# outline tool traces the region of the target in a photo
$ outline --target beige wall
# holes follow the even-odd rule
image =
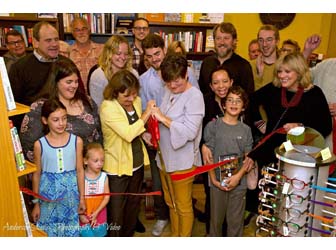
[[[336,56],[335,49],[331,54],[331,49],[327,46],[330,42],[329,36],[333,33],[334,36],[336,36],[335,32],[331,32],[331,27],[336,28],[336,20],[335,14],[299,13],[295,17],[292,23],[287,27],[281,30],[280,31],[280,42],[279,46],[281,46],[282,41],[290,38],[298,41],[301,48],[303,48],[305,39],[312,34],[320,34],[322,37],[322,43],[316,51],[318,53],[328,54],[328,57]],[[224,21],[233,23],[237,29],[238,37],[237,53],[246,58],[248,58],[247,53],[247,47],[250,40],[256,38],[258,30],[262,23],[257,13],[250,14],[244,13],[224,13]]]

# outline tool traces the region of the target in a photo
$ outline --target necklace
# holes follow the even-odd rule
[[[298,87],[298,89],[294,96],[292,98],[289,103],[288,103],[286,95],[286,88],[282,87],[281,94],[281,103],[284,108],[294,107],[297,106],[300,101],[303,94],[304,90],[302,87]]]

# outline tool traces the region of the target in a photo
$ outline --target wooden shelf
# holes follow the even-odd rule
[[[37,226],[31,223],[30,226],[31,224],[31,226],[33,237],[48,237],[47,233],[37,227],[35,227]]]
[[[8,111],[8,117],[17,115],[24,114],[30,112],[30,108],[29,106],[18,103],[16,103],[16,109],[14,110]]]
[[[17,172],[17,176],[19,177],[35,172],[37,168],[36,169],[36,165],[26,160],[26,169],[25,169],[21,171]]]
[[[1,15],[0,20],[5,21],[12,21],[16,23],[21,22],[35,22],[44,21],[52,23],[54,23],[58,22],[58,19],[56,18],[40,18],[34,17],[36,18],[24,17],[20,17],[12,16],[10,17],[2,16]]]
[[[6,52],[9,50],[5,47],[0,47],[0,51]],[[27,47],[26,50],[26,52],[32,52],[33,50],[33,48],[31,47]]]
[[[209,28],[209,29],[213,28],[213,27],[218,24],[212,23],[191,23],[173,22],[152,22],[150,21],[149,25],[150,27],[157,26],[175,27],[196,27]]]

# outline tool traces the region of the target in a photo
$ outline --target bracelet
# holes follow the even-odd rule
[[[39,199],[37,198],[35,199],[33,199],[32,202],[33,204],[37,204],[39,201]]]

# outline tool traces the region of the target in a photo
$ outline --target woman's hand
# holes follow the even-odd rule
[[[171,119],[163,114],[159,108],[158,107],[154,107],[153,109],[153,113],[152,113],[158,121],[165,125],[165,126],[169,128],[171,123]]]
[[[336,116],[336,103],[329,103],[329,108],[331,116]]]
[[[140,118],[145,123],[147,122],[150,116],[150,114],[151,116],[153,112],[153,109],[157,108],[156,107],[156,105],[155,100],[149,100],[147,103],[146,109],[145,110],[142,114]]]
[[[254,162],[251,158],[246,156],[243,162],[243,167],[245,170],[247,174],[254,166]]]
[[[293,128],[297,127],[301,127],[304,125],[301,123],[288,123],[283,126],[283,127],[286,131],[287,132],[291,130]]]
[[[148,132],[144,132],[142,135],[142,139],[144,140],[147,145],[152,146],[154,145],[151,143],[151,139],[152,137],[150,133]]]

